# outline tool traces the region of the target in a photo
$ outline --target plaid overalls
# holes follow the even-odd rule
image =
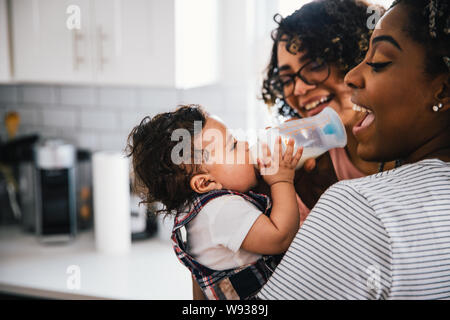
[[[206,297],[211,300],[227,300],[250,299],[256,295],[261,288],[267,281],[279,261],[280,256],[264,256],[257,261],[240,267],[226,270],[213,270],[199,263],[191,256],[186,251],[186,242],[182,239],[181,229],[187,225],[201,210],[208,202],[218,197],[225,195],[238,195],[251,202],[262,212],[268,216],[270,215],[271,207],[270,199],[266,195],[250,192],[245,194],[229,190],[215,190],[199,196],[194,200],[191,211],[176,216],[172,233],[172,239],[173,247],[178,258],[192,273]]]

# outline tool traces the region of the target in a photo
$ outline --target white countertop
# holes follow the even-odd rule
[[[72,243],[44,245],[38,242],[35,235],[22,232],[19,227],[9,227],[1,226],[0,231],[0,292],[52,298],[75,299],[163,299],[171,300],[184,299],[192,299],[192,284],[189,271],[178,261],[169,241],[164,241],[157,238],[133,242],[129,253],[121,255],[110,255],[102,254],[96,251],[93,231],[80,232]],[[67,268],[72,265],[80,271],[79,288],[71,289],[70,277],[75,275]]]

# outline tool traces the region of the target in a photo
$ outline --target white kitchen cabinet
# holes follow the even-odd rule
[[[12,5],[15,80],[33,82],[84,83],[114,85],[137,85],[159,87],[189,87],[214,83],[217,79],[217,11],[216,0],[190,0],[187,8],[185,0],[13,0]],[[70,16],[66,11],[71,4],[80,7],[81,29],[69,30],[66,23]]]
[[[16,81],[37,82],[80,82],[91,81],[93,77],[92,60],[90,55],[91,47],[89,35],[90,25],[89,13],[90,9],[90,0],[13,0],[12,5],[12,20],[14,56],[14,77]],[[66,23],[69,16],[66,12],[69,5],[75,5],[80,8],[81,28],[69,30]]]
[[[141,84],[155,86],[173,86],[175,73],[174,64],[175,55],[174,32],[174,1],[124,0],[95,0],[93,14],[94,27],[93,29],[95,69],[96,81],[103,84]]]
[[[7,4],[6,0],[0,0],[0,83],[9,82],[11,78],[10,61],[9,43],[8,26],[8,17],[7,13],[8,11]]]

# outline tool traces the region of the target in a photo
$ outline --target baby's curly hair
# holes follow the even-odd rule
[[[277,55],[277,47],[280,41],[286,41],[286,49],[290,52],[304,51],[307,59],[321,58],[330,64],[336,65],[343,75],[362,61],[369,46],[369,42],[372,30],[367,27],[368,18],[373,14],[368,10],[369,4],[362,0],[316,0],[303,6],[286,18],[282,18],[279,14],[275,15],[274,19],[278,26],[272,33],[273,44],[270,61],[266,71],[266,75],[262,87],[262,98],[268,106],[278,105],[280,114],[284,116],[299,116],[286,102],[274,80],[278,72]],[[370,5],[382,15],[385,11],[382,6]]]
[[[199,105],[181,105],[173,112],[162,113],[152,117],[146,116],[138,126],[134,127],[128,137],[126,149],[127,156],[132,158],[132,164],[134,176],[133,189],[142,199],[141,203],[150,204],[157,201],[163,204],[164,208],[155,213],[170,215],[183,209],[185,205],[191,202],[196,194],[190,187],[190,180],[200,169],[200,164],[194,159],[197,155],[199,150],[194,150],[194,142],[195,126],[195,121],[201,121],[201,130],[205,124],[207,115]],[[189,132],[191,139],[191,158],[188,164],[183,163],[177,164],[172,161],[172,151],[179,141],[172,141],[172,133],[177,129],[185,129]]]

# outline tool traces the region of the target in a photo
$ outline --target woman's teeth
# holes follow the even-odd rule
[[[372,111],[356,104],[353,104],[353,108],[351,108],[355,111],[359,112],[372,113]]]
[[[362,116],[360,117],[361,119],[353,126],[352,131],[354,135],[358,135],[372,125],[375,121],[375,114],[369,109],[356,104],[353,105],[353,110],[357,112],[362,112]]]
[[[324,97],[319,100],[306,104],[304,107],[306,110],[310,110],[318,106],[320,104],[329,101],[330,96],[326,97]]]

